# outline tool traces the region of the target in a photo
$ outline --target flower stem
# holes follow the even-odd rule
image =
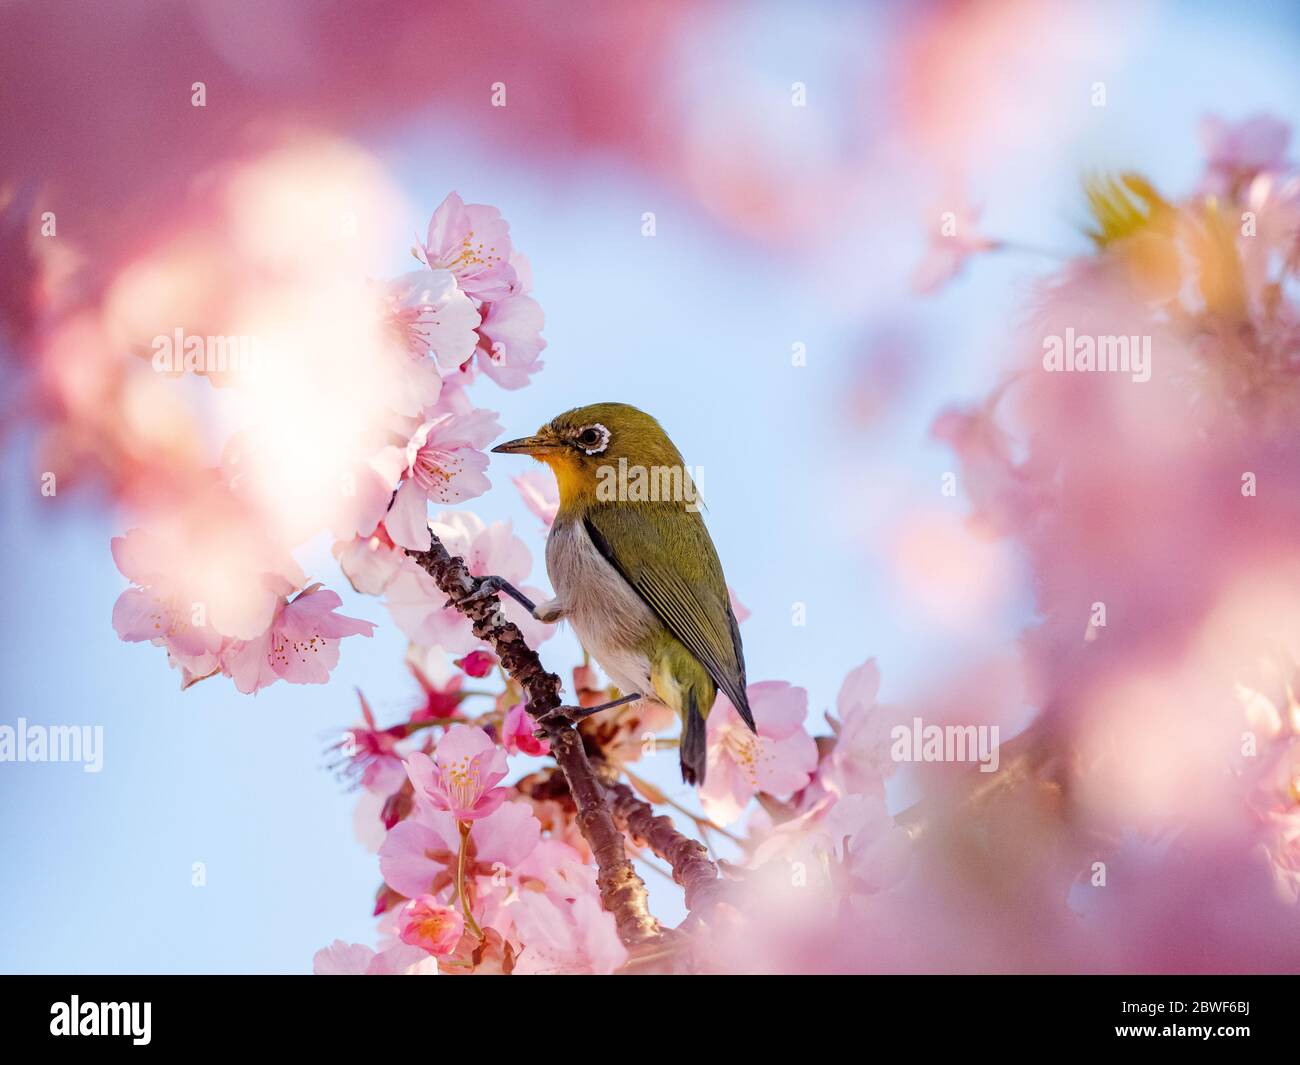
[[[480,940],[485,939],[484,934],[472,915],[469,898],[465,886],[465,871],[471,823],[466,821],[459,822],[460,840],[456,879],[456,889],[461,901],[466,925]]]

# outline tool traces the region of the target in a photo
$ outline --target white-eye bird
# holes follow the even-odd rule
[[[581,643],[626,696],[591,713],[641,696],[662,703],[681,717],[680,764],[684,781],[703,784],[706,771],[706,718],[720,689],[752,731],[755,727],[747,699],[742,643],[719,558],[699,512],[698,499],[680,453],[655,419],[635,407],[619,403],[599,403],[570,410],[551,420],[534,435],[498,445],[493,452],[528,454],[547,464],[557,477],[560,505],[546,544],[547,569],[556,598],[536,606],[498,577],[485,580],[486,590],[503,590],[517,598],[542,621],[568,620]],[[646,493],[610,491],[628,471],[643,470],[680,489],[676,498],[641,499]]]

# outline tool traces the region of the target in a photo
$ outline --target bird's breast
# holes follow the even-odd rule
[[[578,639],[624,691],[647,691],[648,663],[644,651],[662,626],[640,596],[596,548],[581,521],[556,519],[546,544],[547,573]]]

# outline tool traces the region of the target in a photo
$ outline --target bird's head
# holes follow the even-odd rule
[[[653,417],[630,405],[610,402],[589,405],[564,412],[542,426],[534,435],[506,442],[492,448],[492,452],[528,454],[550,466],[557,478],[562,507],[597,498],[597,486],[624,462],[626,467],[663,468],[675,467],[685,472],[682,457],[671,440]]]

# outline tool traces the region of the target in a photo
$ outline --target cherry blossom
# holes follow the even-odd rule
[[[446,269],[424,269],[407,273],[391,282],[389,288],[392,327],[411,356],[418,360],[430,355],[435,361],[437,370],[446,373],[453,372],[472,356],[478,340],[475,330],[480,326],[481,317],[470,297],[458,287],[456,276]]]
[[[848,674],[842,683],[837,699],[839,726],[837,741],[823,773],[823,780],[829,789],[843,795],[868,794],[884,798],[884,781],[897,769],[890,755],[890,731],[893,721],[875,704],[880,682],[879,672],[874,660],[868,660]]]
[[[833,802],[825,818],[824,829],[833,853],[844,863],[857,888],[869,894],[892,887],[902,879],[909,866],[912,850],[911,840],[906,830],[897,824],[887,810],[882,796],[850,795]]]
[[[980,234],[978,227],[980,211],[969,204],[964,195],[954,192],[936,204],[927,219],[927,230],[929,241],[925,257],[915,270],[912,281],[913,289],[920,294],[931,294],[937,291],[960,273],[967,259],[979,253],[997,248],[999,243]]]
[[[1246,182],[1260,172],[1286,169],[1286,153],[1292,132],[1287,124],[1267,114],[1259,114],[1238,122],[1227,121],[1215,115],[1207,115],[1201,120],[1200,133],[1213,191],[1221,193],[1235,191],[1234,186]]]
[[[549,753],[550,747],[548,740],[538,738],[534,735],[537,726],[522,704],[513,707],[506,713],[501,729],[501,743],[510,754],[520,753],[532,756],[541,756]]]
[[[554,477],[549,471],[539,470],[529,470],[512,477],[512,481],[528,509],[541,521],[545,529],[549,530],[553,522],[559,506],[558,487]]]
[[[379,729],[368,701],[359,689],[358,693],[362,714],[362,722],[349,729],[339,747],[347,757],[347,768],[343,771],[345,776],[350,778],[359,776],[359,783],[369,791],[385,796],[393,792],[406,778],[402,759],[396,748],[406,733],[402,725],[392,729]]]
[[[253,693],[282,679],[292,683],[324,684],[338,660],[340,639],[353,635],[373,636],[373,623],[334,613],[343,603],[338,595],[317,584],[305,589],[291,600],[284,598],[267,631],[253,640],[232,642],[222,653],[222,667],[232,678],[238,690],[246,694]]]
[[[785,797],[806,786],[817,764],[817,745],[802,727],[807,713],[807,692],[782,681],[767,681],[749,685],[746,691],[759,733],[752,733],[726,697],[721,694],[709,715],[707,725],[708,758],[706,780],[698,795],[709,817],[724,825],[739,819],[751,797],[760,792]]]
[[[618,937],[613,916],[601,909],[598,897],[593,894],[584,894],[569,902],[558,902],[544,895],[523,891],[514,909],[514,923],[520,937],[529,948],[520,955],[515,971],[522,974],[610,974],[627,961],[628,953]]]
[[[483,450],[501,431],[495,413],[475,410],[472,414],[444,413],[421,424],[414,432],[407,446],[406,468],[385,520],[385,527],[396,545],[417,550],[427,550],[430,545],[427,509],[429,501],[445,504],[459,502],[482,494],[491,487],[485,473],[489,461]]]
[[[353,588],[361,594],[380,595],[400,569],[406,557],[404,551],[393,542],[381,521],[370,535],[337,542],[333,548],[333,553]]]
[[[473,513],[443,511],[430,526],[450,553],[463,557],[474,576],[500,575],[535,602],[545,601],[545,592],[527,583],[533,560],[525,544],[514,535],[508,522],[485,523]],[[461,655],[483,647],[482,642],[475,637],[465,616],[447,604],[447,596],[439,591],[428,574],[412,563],[402,569],[386,588],[386,600],[393,618],[408,638],[421,647],[437,646],[449,653]],[[550,638],[555,627],[538,621],[512,598],[502,596],[502,608],[507,618],[519,627],[532,647]]]
[[[461,692],[462,678],[459,674],[451,675],[444,685],[439,686],[414,662],[407,664],[421,689],[425,702],[411,713],[411,722],[442,719],[454,716],[457,712],[465,693]]]
[[[342,495],[342,503],[331,520],[331,531],[337,540],[344,541],[352,538],[369,539],[376,535],[392,499],[393,493],[406,467],[406,458],[401,448],[391,445],[382,448],[357,465],[344,479],[345,490]]]
[[[418,947],[437,957],[444,957],[451,954],[459,942],[464,931],[464,919],[458,909],[440,903],[430,895],[421,895],[404,905],[399,912],[399,936],[402,942]]]
[[[193,624],[193,609],[173,597],[165,600],[139,588],[129,588],[120,595],[113,608],[112,622],[119,639],[130,642],[147,641],[166,648],[170,663],[181,671],[183,687],[220,669],[220,652],[227,641],[207,624]]]
[[[472,821],[491,814],[507,796],[507,789],[496,786],[507,772],[506,753],[481,729],[459,723],[450,727],[439,743],[432,758],[420,752],[412,752],[406,763],[406,771],[415,789],[417,799],[434,809],[448,811],[461,821]]]
[[[456,817],[450,812],[423,806],[419,811],[390,830],[379,852],[381,873],[389,887],[407,897],[436,893],[451,882],[459,846],[459,833]],[[507,802],[472,823],[469,839],[476,860],[491,869],[495,864],[514,869],[529,856],[540,841],[540,825],[525,803]]]
[[[519,293],[485,306],[480,333],[477,364],[497,384],[506,389],[518,389],[527,385],[532,375],[544,368],[539,356],[547,343],[539,334],[544,326],[544,316],[540,306],[531,296]]]
[[[405,944],[400,944],[377,953],[364,945],[347,943],[336,939],[330,946],[317,951],[313,959],[313,974],[318,975],[431,975],[437,972],[436,961],[422,948]]]
[[[487,651],[477,650],[455,660],[454,664],[468,676],[476,678],[482,678],[489,675],[495,666],[497,661],[493,655]]]
[[[511,243],[508,225],[497,208],[478,204],[466,205],[458,193],[451,192],[435,211],[430,222],[423,250],[428,265],[435,271],[449,271],[455,278],[463,292],[476,300],[493,301],[504,299],[516,289],[518,281],[515,269],[510,263]]]

